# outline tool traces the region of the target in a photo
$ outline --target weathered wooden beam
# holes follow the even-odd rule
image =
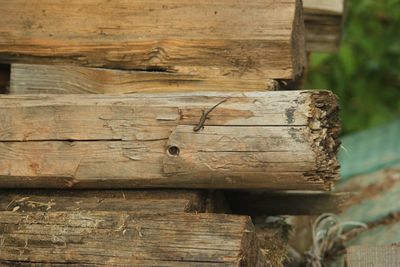
[[[38,212],[45,212],[49,213],[60,212],[76,212],[80,211],[85,212],[103,211],[124,212],[133,212],[142,215],[156,214],[158,215],[184,212],[201,213],[230,213],[223,192],[215,190],[206,191],[194,190],[92,190],[0,190],[0,214],[4,211],[11,211],[17,213]],[[256,227],[256,236],[258,237],[260,250],[259,261],[267,266],[283,266],[282,263],[286,258],[289,233],[287,230],[289,226],[284,224],[265,224],[257,222]]]
[[[348,200],[350,200],[352,195],[348,193],[337,193],[315,192],[252,192],[234,191],[232,192],[226,192],[227,199],[234,214],[244,214],[253,216],[272,215],[316,215],[326,213],[338,213]]]
[[[276,90],[279,84],[275,80],[263,79],[246,80],[242,79],[231,79],[224,77],[220,78],[216,77],[201,77],[194,75],[177,73],[115,70],[69,66],[43,65],[23,64],[12,64],[10,88],[10,94],[35,94],[39,93],[62,94],[69,94],[92,93],[97,94],[149,92],[192,91],[252,91],[261,89],[266,90]]]
[[[342,34],[343,22],[345,15],[346,0],[303,0],[305,25],[306,29],[306,35],[307,51],[314,52],[335,52],[339,49],[342,38]]]
[[[96,0],[59,2],[44,0],[32,5],[29,0],[18,0],[12,1],[0,0],[0,61],[42,64],[72,64],[90,67],[100,67],[144,71],[153,71],[192,75],[201,79],[213,77],[242,80],[292,79],[301,74],[305,61],[304,21],[302,15],[301,0],[252,0],[248,1],[214,0],[195,2],[188,0],[175,0],[131,1],[117,0],[112,2]]]
[[[118,190],[110,191],[88,190],[0,190],[0,211],[28,212],[41,211],[53,212],[58,211],[119,211],[134,212],[144,214],[177,213],[180,212],[206,212],[206,205],[216,205],[214,199],[208,197],[207,192],[192,190]]]
[[[4,265],[21,266],[36,264],[43,266],[55,266],[67,264],[71,266],[188,266],[264,266],[265,261],[260,252],[254,228],[249,217],[243,216],[212,214],[192,214],[186,213],[161,215],[157,214],[147,215],[128,212],[78,212],[73,212],[24,213],[12,212],[0,212],[1,233],[0,238],[1,243],[0,264]]]
[[[337,98],[328,91],[276,91],[272,92],[234,93],[171,94],[99,95],[5,95],[0,97],[0,186],[9,188],[22,187],[127,188],[171,187],[176,188],[223,188],[242,189],[247,188],[293,190],[328,190],[338,176],[338,163],[336,158],[339,131]],[[214,107],[205,120],[202,113]],[[203,121],[205,126],[197,132],[196,130]]]
[[[346,262],[346,267],[363,267],[367,266],[374,267],[396,267],[400,266],[400,244],[391,244],[393,245],[375,246],[352,246],[347,249]]]

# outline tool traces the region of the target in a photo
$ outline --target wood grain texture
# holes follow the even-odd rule
[[[358,246],[348,247],[347,252],[346,259],[347,267],[396,267],[400,266],[400,245],[392,244],[394,245],[376,246]]]
[[[307,50],[311,52],[334,52],[338,51],[342,39],[343,23],[346,12],[346,0],[303,0],[304,12],[304,16],[306,31],[306,36]]]
[[[118,190],[110,191],[88,190],[2,190],[0,193],[0,211],[29,212],[41,211],[45,212],[66,211],[122,211],[149,214],[188,212],[206,212],[206,205],[215,205],[214,199],[209,198],[206,192],[191,190]]]
[[[0,263],[4,266],[28,266],[32,265],[49,266],[63,266],[67,264],[71,266],[265,266],[260,259],[259,250],[254,228],[249,217],[243,216],[208,214],[188,214],[144,215],[128,212],[76,212],[24,213],[0,212],[0,238],[1,244]]]
[[[340,212],[342,208],[351,197],[351,194],[345,193],[308,192],[240,192],[235,191],[226,193],[232,211],[236,214],[244,214],[253,216],[274,215],[319,215],[325,213],[336,213]]]
[[[276,90],[278,87],[278,82],[270,79],[232,79],[228,77],[203,77],[196,75],[175,73],[161,72],[131,71],[112,70],[71,66],[20,64],[12,64],[10,88],[10,94],[79,94],[83,93],[100,94],[123,93],[150,92],[191,91],[244,91],[267,90]]]
[[[114,95],[105,96],[97,95],[9,95],[0,97],[0,187],[26,187],[123,188],[171,187],[178,188],[231,188],[242,189],[246,188],[294,190],[328,190],[338,177],[338,163],[336,158],[339,131],[337,98],[328,91],[277,91],[248,93],[156,94]],[[221,103],[208,117],[202,130],[195,132],[193,127],[198,125],[203,112]]]
[[[231,0],[210,0],[195,2],[189,0],[115,1],[93,0],[82,1],[74,0],[66,2],[47,0],[36,1],[26,0],[16,0],[12,1],[0,0],[0,61],[5,62],[37,63],[42,64],[72,64],[90,67],[167,72],[204,77],[226,77],[244,80],[291,79],[301,74],[305,62],[304,25],[301,0],[253,0],[249,1]]]

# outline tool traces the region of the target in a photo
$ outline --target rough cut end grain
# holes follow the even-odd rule
[[[339,138],[341,129],[340,124],[338,98],[332,93],[328,91],[319,91],[311,95],[312,102],[310,106],[312,115],[309,119],[309,124],[311,132],[311,138],[313,138],[313,148],[316,154],[317,169],[316,173],[305,174],[306,176],[310,175],[310,180],[318,179],[324,183],[327,190],[331,190],[335,181],[338,180],[340,167],[337,156],[338,150],[340,146],[340,142]]]

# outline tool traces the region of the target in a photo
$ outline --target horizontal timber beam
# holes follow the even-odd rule
[[[276,91],[270,92],[236,93],[198,93],[111,95],[0,95],[0,187],[13,188],[31,187],[36,188],[144,188],[165,187],[176,188],[241,189],[248,188],[286,190],[329,190],[338,176],[338,165],[336,154],[339,144],[338,102],[335,96],[327,91]]]
[[[85,93],[96,94],[129,93],[135,93],[139,92],[146,93],[184,91],[184,92],[201,91],[244,91],[267,90],[274,90],[278,89],[279,85],[277,81],[270,79],[233,79],[225,77],[201,77],[197,75],[163,72],[130,71],[126,70],[116,70],[70,66],[46,65],[22,64],[12,64],[10,87],[10,94],[81,94]]]
[[[165,214],[143,214],[131,212],[95,212],[69,211],[67,212],[0,212],[0,224],[2,228],[0,239],[1,243],[0,264],[14,266],[36,265],[45,266],[59,266],[63,265],[76,266],[220,266],[265,266],[265,259],[261,253],[254,227],[249,217],[232,215],[175,213]]]
[[[305,37],[301,0],[252,0],[248,1],[214,0],[195,2],[191,0],[113,1],[89,0],[83,1],[73,0],[66,2],[43,0],[32,5],[30,0],[0,0],[0,62],[11,63],[58,64],[71,64],[89,67],[175,73],[185,75],[193,75],[200,78],[215,77],[240,80],[293,79],[301,74],[305,64]]]
[[[68,211],[119,211],[134,212],[144,214],[177,213],[180,212],[205,212],[207,205],[215,205],[214,199],[210,198],[207,193],[199,190],[0,190],[0,211],[29,212],[36,212],[41,211],[45,212]]]

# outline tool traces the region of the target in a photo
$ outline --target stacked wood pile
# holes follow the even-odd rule
[[[29,0],[0,1],[0,62],[12,66],[3,68],[5,94],[0,96],[0,215],[0,264],[6,265],[147,266],[281,266],[287,253],[289,229],[286,223],[272,224],[265,222],[266,215],[319,213],[334,210],[343,200],[343,196],[329,193],[338,178],[339,166],[336,155],[339,145],[338,102],[330,91],[281,91],[282,85],[301,77],[306,66],[306,50],[303,7],[300,0],[227,1],[223,0],[196,2],[189,0],[161,1],[102,1],[96,0],[59,2],[44,0],[31,5]],[[286,203],[294,204],[262,205],[266,202]]]
[[[339,49],[342,36],[342,31],[344,20],[346,13],[346,0],[303,0],[304,10],[305,14],[304,17],[306,28],[307,50],[310,52],[335,52]]]

